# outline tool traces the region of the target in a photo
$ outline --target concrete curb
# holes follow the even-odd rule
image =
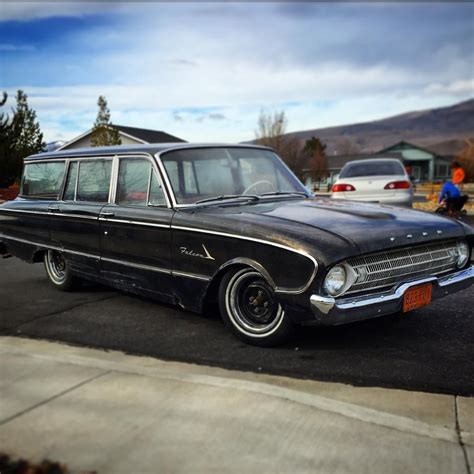
[[[104,351],[44,341],[0,336],[0,386],[4,408],[0,407],[0,443],[9,454],[39,459],[46,455],[71,464],[76,469],[97,469],[100,473],[135,472],[158,472],[147,463],[158,460],[164,472],[250,472],[275,472],[382,472],[399,472],[398,467],[408,456],[421,472],[431,472],[439,466],[441,472],[469,473],[469,458],[474,452],[473,422],[469,419],[474,411],[474,399],[377,388],[358,388],[345,385],[250,373],[129,355],[116,351]],[[206,460],[200,452],[206,444],[205,432],[213,441]],[[268,439],[268,444],[249,454],[247,450],[259,445],[262,435]],[[279,445],[279,456],[270,456],[272,442]],[[373,449],[374,440],[384,440],[378,451]],[[279,428],[270,436],[268,431],[270,422]],[[129,443],[121,451],[117,451],[117,444]],[[428,421],[421,415],[420,410],[428,411]],[[93,444],[96,437],[101,440],[100,447]],[[236,453],[240,450],[246,454],[242,459]],[[235,429],[247,435],[235,436]],[[95,435],[88,434],[93,423]],[[435,411],[446,411],[442,417]],[[169,438],[172,445],[162,443]],[[329,469],[328,456],[333,460]]]

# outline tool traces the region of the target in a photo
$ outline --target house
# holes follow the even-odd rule
[[[328,174],[330,182],[333,183],[336,179],[345,164],[352,161],[358,160],[362,160],[380,158],[392,158],[399,159],[399,155],[395,153],[383,153],[369,154],[368,153],[364,154],[334,155],[327,157]]]
[[[331,155],[327,157],[327,181],[322,179],[322,183],[330,185],[335,181],[343,166],[350,161],[366,159],[381,158],[396,158],[400,160],[406,168],[409,175],[417,182],[443,182],[451,178],[451,164],[453,160],[453,154],[447,155],[441,155],[427,148],[405,141],[400,141],[376,153],[372,153],[347,155]],[[307,186],[311,187],[313,186],[320,187],[321,182],[315,182],[310,178],[310,174],[305,172],[305,181]],[[302,170],[307,172],[310,170]]]
[[[324,189],[326,186],[329,189],[336,180],[342,169],[345,164],[352,161],[380,158],[391,158],[400,159],[399,154],[395,153],[380,153],[372,154],[367,153],[363,154],[330,155],[326,157],[327,163],[326,176],[318,180],[313,180],[311,169],[303,169],[303,180],[306,186],[310,189]]]
[[[187,141],[162,131],[161,131],[118,125],[113,124],[113,127],[119,131],[120,138],[123,145],[143,144],[152,143],[168,143],[185,142]],[[90,130],[62,145],[58,150],[74,149],[78,148],[89,147],[91,146],[91,142],[92,128]]]
[[[422,182],[445,181],[450,178],[451,170],[452,156],[442,156],[429,149],[404,141],[401,141],[380,151],[380,153],[388,153],[398,155],[403,162],[409,173],[417,181]]]

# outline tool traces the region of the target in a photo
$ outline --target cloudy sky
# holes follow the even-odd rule
[[[98,95],[106,95],[112,114],[112,121],[118,124],[163,130],[191,141],[241,141],[253,138],[260,109],[287,111],[290,131],[371,120],[412,110],[448,105],[474,96],[474,3],[322,3],[250,3],[156,2],[140,3],[4,2],[0,6],[0,88],[12,96],[19,87],[28,94],[31,106],[35,108],[47,141],[72,138],[90,128],[96,116]]]

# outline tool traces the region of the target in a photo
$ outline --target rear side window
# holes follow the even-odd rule
[[[42,198],[49,198],[56,199],[59,193],[63,181],[65,170],[65,162],[45,162],[41,163],[29,163],[25,165],[22,182],[21,195]]]
[[[163,191],[156,178],[150,161],[143,159],[132,158],[130,159],[122,159],[120,160],[116,203],[123,205],[143,206],[152,205],[158,206],[165,204],[165,200]]]
[[[92,160],[90,161],[80,161],[79,167],[76,200],[78,201],[101,202],[107,202],[109,197],[110,181],[112,164],[112,160]]]
[[[401,163],[397,161],[369,161],[365,162],[355,162],[346,164],[343,168],[338,178],[366,177],[364,176],[402,176],[405,174],[404,169]]]

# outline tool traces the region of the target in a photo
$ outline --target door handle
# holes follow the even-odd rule
[[[54,206],[49,206],[48,209],[49,212],[59,212],[61,207],[57,206],[52,205]]]
[[[114,212],[101,212],[100,215],[100,217],[113,217],[115,215]]]

